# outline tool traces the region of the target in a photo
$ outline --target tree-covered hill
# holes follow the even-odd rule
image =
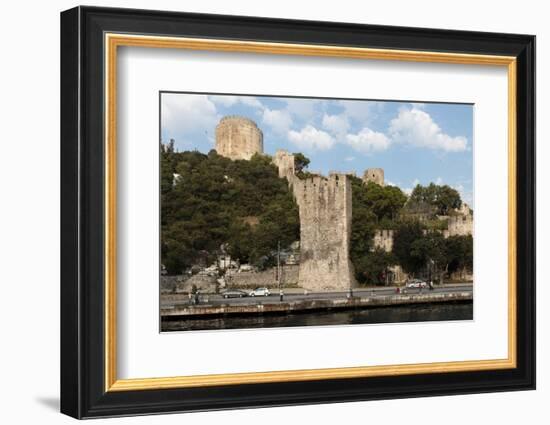
[[[249,161],[241,160],[233,161],[219,155],[213,150],[206,155],[196,151],[175,152],[169,147],[161,146],[161,244],[162,261],[169,274],[179,274],[186,268],[199,263],[210,264],[221,251],[220,246],[225,243],[230,254],[242,262],[249,262],[261,267],[274,262],[272,252],[277,249],[278,241],[284,248],[299,239],[299,220],[298,209],[285,179],[279,178],[277,169],[268,156],[256,155]]]
[[[300,238],[299,211],[286,179],[280,178],[270,156],[256,155],[250,160],[232,160],[218,155],[214,149],[206,155],[197,151],[175,152],[172,145],[161,145],[161,247],[162,261],[169,274],[178,274],[195,264],[210,265],[222,251],[221,246],[235,259],[262,268],[274,265],[278,242],[283,250]],[[451,213],[463,203],[457,191],[449,187],[431,184],[425,187],[418,185],[409,198],[396,186],[382,186],[371,182],[367,184],[357,177],[350,176],[352,187],[352,227],[350,254],[357,280],[362,284],[383,284],[389,266],[398,265],[412,275],[425,273],[427,265],[431,264],[432,272],[440,275],[457,270],[471,269],[473,260],[473,241],[471,236],[455,236],[444,239],[442,233],[447,224],[439,215]],[[388,228],[394,231],[393,252],[388,253],[373,246],[374,231]],[[296,153],[298,177],[307,179],[309,159]]]

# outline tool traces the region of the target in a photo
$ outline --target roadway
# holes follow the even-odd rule
[[[200,304],[206,304],[215,306],[224,304],[231,305],[271,303],[279,301],[280,297],[278,289],[273,289],[270,296],[231,298],[225,299],[221,294],[205,294],[200,296]],[[284,296],[283,301],[316,300],[325,300],[343,298],[348,298],[348,292],[309,292],[306,294],[303,289],[293,288],[289,288],[284,291]],[[422,289],[416,288],[400,288],[401,294],[409,294],[413,295],[418,294],[439,293],[446,294],[464,292],[473,292],[473,285],[470,283],[462,284],[451,284],[439,286],[436,285],[433,290],[426,288]],[[379,288],[362,288],[353,290],[353,297],[369,297],[373,298],[397,294],[397,287],[383,287]],[[179,297],[170,296],[170,299],[161,300],[161,307],[167,307],[186,306],[190,304],[188,296],[183,295]]]

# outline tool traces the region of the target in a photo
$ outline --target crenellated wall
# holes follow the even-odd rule
[[[278,150],[272,161],[278,168],[280,177],[285,177],[292,188],[294,196],[299,208],[300,224],[300,263],[298,283],[300,287],[314,291],[324,290],[341,291],[346,291],[356,286],[352,264],[349,255],[349,249],[351,234],[352,200],[352,192],[350,179],[346,174],[336,173],[331,173],[329,177],[317,176],[301,179],[295,175],[295,167],[294,156],[286,151]]]
[[[278,150],[273,158],[273,162],[278,168],[280,178],[287,178],[288,181],[295,177],[295,162],[294,155],[290,153],[285,150]]]

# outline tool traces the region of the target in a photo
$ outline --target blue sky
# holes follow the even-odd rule
[[[215,126],[224,115],[241,115],[254,120],[264,133],[264,152],[273,156],[277,149],[285,149],[291,152],[302,152],[311,159],[309,170],[327,175],[329,171],[354,171],[360,177],[366,168],[384,168],[386,184],[396,185],[408,193],[418,183],[425,185],[431,182],[450,185],[459,191],[464,201],[472,205],[473,187],[473,105],[433,103],[277,97],[191,94],[183,93],[161,93],[161,137],[163,144],[174,138],[177,150],[196,150],[206,153],[215,146]]]

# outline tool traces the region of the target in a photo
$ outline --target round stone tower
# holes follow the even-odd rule
[[[384,186],[384,170],[381,168],[368,168],[364,173],[363,177],[363,181],[366,185],[369,182],[373,182],[381,186]]]
[[[227,116],[222,118],[216,128],[216,150],[218,154],[234,160],[241,159],[248,160],[256,153],[263,154],[263,134],[254,121],[247,118],[239,116]]]

